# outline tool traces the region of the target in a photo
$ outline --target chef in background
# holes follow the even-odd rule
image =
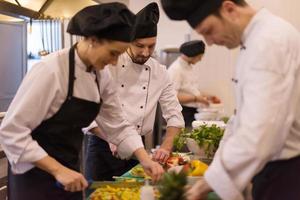
[[[138,133],[143,137],[148,134],[154,134],[153,129],[155,118],[156,109],[159,102],[161,107],[163,116],[167,123],[166,134],[161,145],[153,154],[153,159],[158,162],[164,163],[168,158],[172,150],[174,138],[184,126],[184,121],[181,112],[181,107],[177,99],[175,90],[171,80],[168,75],[166,68],[151,56],[155,48],[157,37],[157,25],[159,18],[159,9],[157,3],[150,3],[137,13],[135,39],[126,51],[120,56],[117,64],[109,66],[110,71],[118,89],[118,94],[119,98],[128,120],[134,125]],[[117,153],[114,149],[113,145],[109,145],[105,137],[100,138],[94,135],[90,135],[88,140],[86,175],[94,180],[112,180],[112,176],[120,176],[133,167],[138,163],[136,159],[124,160],[115,157]],[[100,127],[91,127],[91,132],[96,132],[98,135],[105,131]]]
[[[69,22],[67,32],[84,37],[80,42],[69,48],[50,54],[34,66],[24,79],[6,114],[0,128],[0,142],[6,154],[10,164],[8,175],[8,199],[13,200],[63,200],[70,199],[75,200],[82,199],[81,191],[89,185],[79,170],[80,161],[79,156],[81,148],[83,135],[81,130],[95,120],[100,128],[104,130],[109,141],[117,145],[122,157],[129,157],[133,154],[138,158],[145,170],[155,180],[159,179],[163,171],[160,165],[150,159],[143,147],[142,141],[135,128],[129,124],[120,108],[114,84],[107,69],[103,68],[108,64],[116,64],[119,55],[125,51],[132,40],[135,20],[135,15],[129,11],[125,5],[118,3],[111,3],[86,7],[78,12]],[[57,187],[57,182],[62,184],[63,188]]]
[[[240,47],[233,80],[236,96],[236,113],[228,126],[219,148],[203,179],[197,182],[187,193],[187,200],[203,199],[209,191],[214,190],[223,200],[244,200],[243,191],[252,180],[253,186],[252,192],[254,200],[277,200],[281,199],[298,200],[300,196],[300,91],[300,34],[291,24],[276,16],[266,9],[254,10],[245,0],[187,0],[183,1],[173,0],[162,0],[162,4],[168,16],[173,19],[186,20],[195,30],[204,37],[208,45],[216,44],[232,49]]]
[[[184,117],[186,127],[191,127],[192,123],[195,119],[193,114],[197,113],[197,108],[206,107],[211,103],[220,103],[220,100],[215,96],[210,95],[200,90],[199,85],[199,78],[200,76],[195,65],[200,62],[205,52],[205,43],[200,40],[195,40],[186,42],[181,45],[179,50],[181,54],[170,66],[168,69],[169,74],[174,84],[177,94],[178,99],[182,106],[182,113]]]

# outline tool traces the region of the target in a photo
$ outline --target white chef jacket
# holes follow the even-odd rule
[[[172,81],[170,79],[165,66],[161,65],[157,60],[150,58],[145,64],[141,65],[133,63],[127,52],[124,52],[119,58],[117,66],[110,65],[109,69],[113,78],[116,82],[118,93],[122,107],[130,122],[135,125],[137,130],[140,135],[145,135],[149,133],[152,133],[155,119],[156,109],[159,101],[161,107],[163,116],[167,123],[167,127],[173,127],[184,128],[184,120],[181,112],[182,108],[177,98]]]
[[[12,168],[12,171],[16,173],[23,173],[33,168],[32,163],[45,157],[47,154],[31,136],[31,132],[43,121],[53,116],[59,109],[66,98],[68,89],[69,65],[68,59],[69,53],[69,49],[64,49],[48,56],[43,60],[35,65],[25,77],[2,122],[0,129],[0,142],[7,156]],[[103,101],[100,112],[96,119],[98,125],[107,135],[107,140],[119,146],[118,147],[121,157],[130,157],[135,150],[143,146],[141,138],[137,133],[135,129],[126,119],[124,114],[120,108],[119,100],[116,94],[115,86],[108,69],[104,69],[97,73],[100,89],[100,95],[95,81],[96,75],[92,72],[87,72],[85,66],[76,53],[75,56],[75,73],[76,79],[74,83],[74,87],[73,96],[95,102],[100,102],[100,96]]]
[[[201,95],[201,93],[198,86],[199,84],[198,78],[199,79],[198,73],[196,70],[195,65],[190,64],[186,61],[180,56],[170,65],[169,69],[168,67],[168,72],[174,84],[175,88],[177,92],[181,92],[197,96]],[[202,105],[200,103],[192,102],[188,102],[190,103],[181,104],[188,107],[190,107],[197,108]]]
[[[267,162],[276,160],[287,159],[300,155],[300,57],[300,34],[295,28],[283,20],[273,15],[265,9],[262,9],[254,16],[246,28],[242,36],[242,47],[240,52],[235,70],[234,82],[236,95],[237,111],[233,121],[230,122],[214,159],[211,165],[205,174],[205,179],[217,194],[224,200],[230,200],[243,199],[241,192],[256,174],[265,166]]]

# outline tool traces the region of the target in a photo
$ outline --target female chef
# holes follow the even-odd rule
[[[143,147],[142,141],[135,128],[126,121],[121,111],[112,80],[104,66],[108,64],[116,64],[119,55],[125,51],[132,39],[132,34],[135,17],[122,3],[110,3],[87,7],[78,12],[70,21],[67,31],[71,34],[83,36],[82,40],[69,49],[65,49],[51,54],[34,66],[24,79],[18,91],[9,108],[0,128],[0,142],[6,154],[10,164],[8,175],[8,195],[10,200],[42,200],[82,199],[81,191],[86,188],[88,184],[83,175],[79,173],[79,155],[83,137],[81,129],[87,126],[95,119],[99,127],[105,131],[109,140],[118,146],[118,150],[123,158],[129,157],[133,154],[138,158],[144,168],[155,180],[159,179],[163,171],[159,164],[151,161]],[[56,186],[55,182],[60,182],[64,187],[63,189]]]

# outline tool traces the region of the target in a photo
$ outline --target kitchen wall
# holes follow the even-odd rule
[[[162,9],[160,9],[160,17],[158,27],[158,37],[156,48],[158,51],[163,48],[170,47],[179,46],[181,43],[185,41],[185,37],[186,35],[191,33],[191,29],[189,27],[185,22],[181,21],[171,21],[166,15]],[[144,7],[151,2],[157,2],[160,7],[160,1],[158,0],[153,1],[145,0],[130,0],[128,5],[131,10],[135,13],[136,13]]]
[[[225,107],[225,111],[226,115],[232,115],[235,106],[233,89],[231,80],[236,59],[239,49],[233,50],[230,51],[223,47],[211,46],[213,47],[208,47],[205,55],[202,61],[197,66],[199,77],[199,86],[205,91],[218,96],[223,100]],[[158,26],[158,31],[157,52],[164,48],[172,46],[178,46],[187,39],[189,33],[192,39],[201,39],[201,37],[192,30],[189,27],[186,22],[169,20],[163,11],[161,10],[160,20]],[[300,15],[299,11],[300,5],[300,0],[290,0],[286,1],[278,0],[248,0],[247,2],[257,8],[264,6],[276,14],[289,21],[300,30]],[[152,1],[146,0],[129,0],[129,8],[135,12],[136,12]],[[156,0],[160,4],[160,1]]]

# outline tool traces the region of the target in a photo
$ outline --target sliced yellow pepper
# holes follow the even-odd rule
[[[192,171],[188,174],[191,176],[203,176],[208,167],[208,165],[204,163],[199,160],[192,160],[190,164],[192,169]]]

